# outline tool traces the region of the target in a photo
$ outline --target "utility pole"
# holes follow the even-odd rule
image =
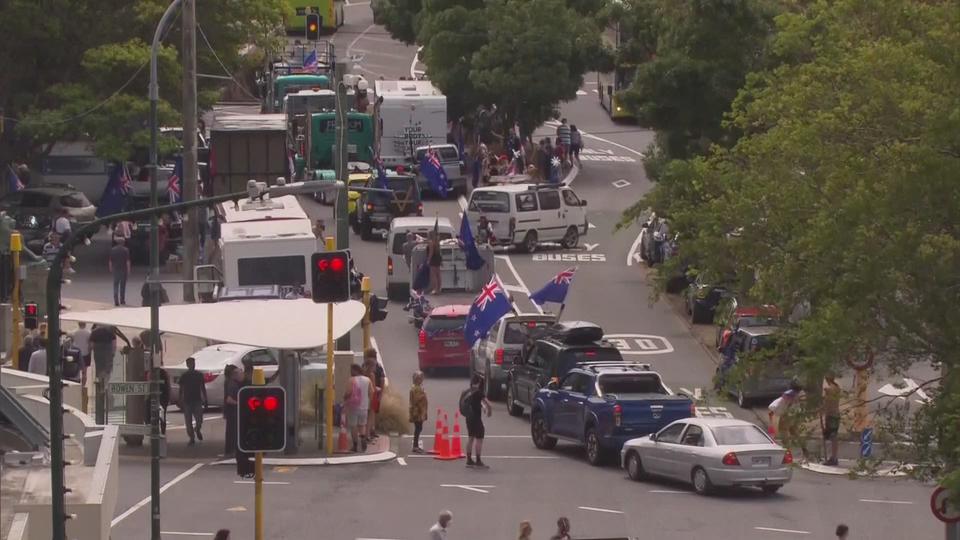
[[[335,166],[337,179],[345,185],[349,185],[348,148],[348,110],[346,93],[348,81],[352,83],[352,76],[347,77],[347,64],[339,62],[335,64],[336,102],[336,127],[335,131],[336,139],[336,147]],[[336,193],[335,207],[336,231],[336,249],[349,249],[348,196],[348,190],[344,189]],[[345,351],[350,350],[350,336],[348,332],[337,341],[337,349]]]
[[[187,202],[197,199],[198,191],[197,138],[197,81],[196,58],[196,0],[183,0],[182,10],[182,54],[183,76],[183,102],[182,106],[183,146],[182,152],[183,166],[183,175],[182,182],[183,192],[182,201]],[[198,260],[199,242],[199,221],[201,214],[200,208],[193,208],[186,213],[183,225],[183,289],[183,298],[185,302],[194,302],[194,284],[188,280],[193,280],[193,269]]]

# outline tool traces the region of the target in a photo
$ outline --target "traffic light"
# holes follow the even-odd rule
[[[35,303],[26,303],[24,306],[24,327],[29,330],[36,330],[39,325],[39,318],[38,305]]]
[[[315,13],[311,13],[306,16],[306,39],[309,40],[315,41],[319,40],[319,36],[321,20],[320,15]]]
[[[349,252],[344,250],[330,252],[314,253],[311,260],[312,296],[314,303],[330,303],[343,302],[350,299],[350,265]]]
[[[284,388],[273,386],[248,386],[240,389],[238,396],[238,449],[242,452],[278,452],[284,449],[286,440],[285,393]]]
[[[371,323],[382,321],[387,317],[388,313],[386,309],[388,302],[387,298],[381,299],[375,295],[371,295],[370,298],[369,315]]]

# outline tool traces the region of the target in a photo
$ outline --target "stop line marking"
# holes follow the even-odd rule
[[[796,530],[775,528],[763,527],[754,527],[755,530],[786,533],[807,535],[812,533],[808,531]]]
[[[602,508],[594,507],[583,506],[579,506],[578,509],[597,512],[605,513],[620,514],[624,514],[624,512],[622,511]]]

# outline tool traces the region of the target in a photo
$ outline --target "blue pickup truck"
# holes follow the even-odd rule
[[[531,414],[531,436],[536,447],[540,449],[552,449],[561,439],[585,446],[587,459],[592,465],[599,465],[609,456],[615,455],[627,440],[658,431],[673,421],[695,415],[694,403],[689,397],[675,394],[663,384],[659,374],[650,370],[648,364],[619,362],[580,364],[569,371],[560,382],[552,382],[536,393]]]

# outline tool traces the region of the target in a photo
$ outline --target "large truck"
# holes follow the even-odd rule
[[[286,116],[282,114],[231,114],[218,112],[215,106],[213,125],[211,129],[210,173],[211,181],[204,187],[206,196],[245,191],[248,181],[252,179],[272,185],[278,177],[290,178],[291,172],[290,167],[291,159]]]
[[[375,153],[379,155],[386,166],[409,165],[414,160],[416,149],[420,147],[445,144],[447,140],[447,98],[428,81],[403,80],[399,81],[387,81],[377,80],[375,84],[376,103],[374,112],[377,132],[375,138],[377,142]]]
[[[312,169],[328,169],[334,167],[334,154],[336,146],[336,113],[331,111],[312,114],[311,153]],[[347,145],[348,161],[369,163],[373,163],[375,141],[373,119],[371,115],[350,110],[347,114]]]

